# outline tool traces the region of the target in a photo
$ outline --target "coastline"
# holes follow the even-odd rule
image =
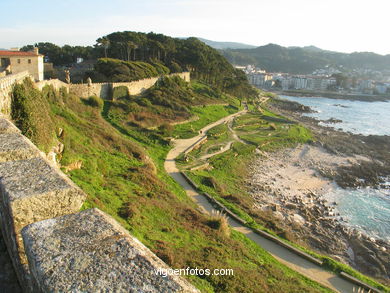
[[[278,224],[288,226],[299,239],[306,239],[305,243],[312,249],[328,255],[388,284],[390,283],[390,242],[373,238],[360,231],[349,228],[336,213],[334,203],[326,201],[323,197],[325,193],[333,188],[335,183],[342,187],[357,188],[363,186],[370,186],[377,187],[381,185],[383,176],[389,175],[390,153],[386,146],[390,144],[390,136],[364,136],[341,132],[330,127],[321,126],[318,121],[312,118],[301,116],[303,112],[310,111],[305,107],[297,106],[297,103],[288,102],[277,100],[266,105],[273,111],[303,124],[312,131],[317,139],[316,143],[308,144],[267,154],[251,163],[247,183],[249,192],[255,200],[255,208],[261,211],[270,213]]]
[[[387,102],[390,101],[390,96],[375,95],[359,94],[342,93],[332,92],[319,92],[292,90],[287,90],[285,91],[282,90],[278,91],[271,91],[278,95],[294,96],[303,97],[323,97],[332,99],[355,100],[371,102],[383,101]]]

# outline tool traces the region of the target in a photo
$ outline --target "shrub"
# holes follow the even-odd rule
[[[129,97],[129,91],[127,87],[125,86],[118,86],[113,88],[113,96],[112,94],[113,100],[115,100],[121,98],[125,98]]]
[[[227,217],[226,216],[226,215],[219,211],[213,210],[209,219],[207,222],[207,225],[213,229],[217,230],[223,235],[227,237],[230,236],[230,230]]]
[[[36,89],[34,87],[30,79],[26,78],[22,84],[16,84],[13,89],[12,93],[11,112],[11,117],[14,121],[17,127],[21,130],[23,134],[29,138],[43,151],[48,152],[54,142],[55,136],[55,129],[50,112],[50,108],[47,97],[46,99],[43,93]],[[57,96],[57,95],[52,88],[46,88],[44,92],[54,100]]]
[[[162,123],[164,124],[160,125],[158,129],[161,134],[165,136],[172,136],[174,128],[171,124],[167,123]]]
[[[179,64],[174,61],[171,61],[170,65],[169,63],[169,68],[171,71],[171,72],[175,73],[182,72],[183,70]]]
[[[101,100],[99,97],[95,96],[90,96],[87,101],[87,104],[93,107],[98,108],[102,108],[103,104],[102,98]]]
[[[109,58],[99,58],[95,66],[95,70],[106,77],[106,81],[132,81],[146,78],[155,77],[163,74],[167,74],[170,72],[169,68],[165,66],[160,62],[155,60],[151,60],[150,63],[138,61],[125,61],[117,59]]]
[[[151,101],[146,98],[142,98],[138,100],[137,103],[142,106],[147,107],[151,106],[152,105]]]

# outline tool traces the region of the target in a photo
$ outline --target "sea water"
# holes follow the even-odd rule
[[[320,97],[301,97],[285,96],[281,95],[280,97],[292,101],[294,101],[309,107],[316,112],[314,113],[306,113],[303,115],[315,118],[319,120],[325,121],[332,118],[343,121],[339,123],[331,123],[321,122],[321,124],[357,134],[370,135],[390,135],[390,102],[374,102],[356,101],[337,99],[332,99]]]
[[[318,97],[303,97],[281,96],[282,98],[308,106],[317,113],[305,113],[304,115],[312,117],[324,121],[332,118],[342,120],[342,122],[334,124],[323,122],[320,123],[357,134],[370,135],[390,135],[390,102],[370,102],[333,99]],[[375,189],[370,187],[355,189],[350,188],[345,189],[335,186],[324,196],[329,202],[337,202],[336,210],[340,215],[348,226],[362,231],[370,236],[390,241],[390,189]]]

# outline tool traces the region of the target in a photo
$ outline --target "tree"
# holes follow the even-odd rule
[[[96,40],[97,43],[104,48],[105,58],[107,58],[107,51],[110,45],[110,41],[107,37],[103,37]]]
[[[136,44],[132,41],[127,41],[124,43],[126,47],[127,59],[127,61],[130,61],[131,51],[136,49]]]

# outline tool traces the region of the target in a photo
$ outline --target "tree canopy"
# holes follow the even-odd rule
[[[65,65],[75,62],[78,56],[87,59],[94,59],[105,58],[105,60],[100,59],[97,64],[98,73],[103,73],[99,79],[106,77],[116,81],[128,81],[135,77],[127,77],[128,69],[133,70],[133,65],[137,67],[136,63],[130,62],[142,62],[152,64],[157,70],[161,70],[165,73],[167,68],[172,72],[190,71],[193,78],[198,79],[219,89],[240,97],[253,96],[257,94],[248,83],[243,72],[234,68],[218,51],[208,46],[196,38],[179,39],[166,36],[162,34],[125,31],[123,32],[115,32],[98,38],[95,45],[86,47],[65,45],[61,47],[50,43],[38,43],[34,45],[39,48],[41,53],[45,55],[56,65]],[[24,50],[30,50],[34,46],[30,45],[22,48]],[[130,63],[113,62],[113,58]],[[107,65],[112,65],[113,69],[109,69]],[[112,74],[107,74],[110,70]]]

